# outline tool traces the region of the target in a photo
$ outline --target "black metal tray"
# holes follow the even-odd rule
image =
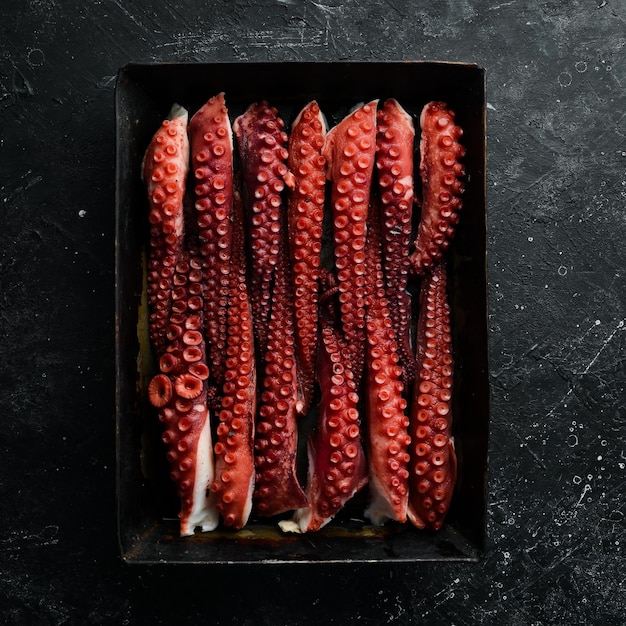
[[[255,63],[131,64],[119,70],[116,91],[116,272],[117,466],[118,531],[122,557],[129,563],[196,563],[200,564],[326,562],[477,561],[483,553],[485,537],[489,401],[487,343],[485,156],[485,70],[469,63],[415,62],[331,63]],[[420,108],[430,100],[445,100],[456,112],[458,121],[465,133],[467,184],[460,224],[448,254],[449,281],[455,361],[454,432],[458,462],[458,479],[452,505],[443,528],[437,532],[391,523],[379,528],[363,521],[364,494],[359,494],[329,526],[315,533],[288,536],[280,531],[274,520],[259,522],[253,518],[242,531],[219,530],[183,538],[178,537],[177,500],[168,476],[156,414],[147,402],[145,390],[148,378],[156,372],[147,341],[147,313],[144,294],[145,256],[148,231],[146,194],[140,178],[140,164],[149,141],[174,102],[182,104],[193,114],[209,97],[224,90],[231,115],[239,114],[251,103],[265,98],[278,109],[287,126],[304,103],[316,98],[331,125],[357,103],[394,97],[414,116],[417,129]]]

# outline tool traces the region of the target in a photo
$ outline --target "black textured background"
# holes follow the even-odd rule
[[[0,622],[10,624],[468,624],[625,624],[626,398],[624,393],[626,189],[626,4],[621,0],[571,0],[404,2],[398,0],[230,1],[25,0],[0,7],[1,346],[0,351]],[[241,569],[127,567],[119,560],[115,524],[113,256],[114,234],[114,81],[118,68],[130,61],[430,59],[474,62],[486,67],[488,82],[488,196],[492,413],[487,553],[480,564],[375,565]]]

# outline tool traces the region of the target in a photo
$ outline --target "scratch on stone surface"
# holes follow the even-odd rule
[[[533,544],[523,549],[524,554],[528,554],[537,548],[540,543],[541,542],[537,541]]]
[[[96,82],[96,87],[100,89],[108,89],[111,85],[115,84],[116,76],[112,75],[108,76],[103,76],[100,80]]]
[[[509,2],[507,2],[496,5],[488,8],[488,10],[492,11],[497,10],[504,7],[512,6],[517,4],[517,0],[512,0]]]
[[[624,328],[626,320],[622,319],[618,323],[614,329],[604,341],[596,353],[593,357],[581,372],[573,372],[574,377],[580,378],[586,375],[608,345],[614,338],[618,332]],[[570,388],[552,408],[548,413],[546,417],[551,417],[566,401],[574,392],[574,387],[573,383],[570,383]]]
[[[57,536],[60,528],[56,525],[47,525],[42,529],[40,533],[34,533],[30,534],[25,531],[12,532],[7,538],[0,539],[0,550],[4,551],[19,550],[25,547],[38,547],[58,544],[58,540]]]
[[[615,328],[603,343],[595,355],[588,364],[580,375],[582,376],[588,373],[588,372],[597,360],[606,347],[613,339],[617,333],[619,331],[624,328],[625,319],[620,320]]]
[[[421,615],[422,619],[428,615],[434,611],[440,606],[454,597],[454,592],[452,591],[456,583],[454,581],[446,587],[435,594],[431,599],[436,601],[431,607],[423,613]],[[438,598],[443,595],[441,599]]]
[[[260,48],[267,49],[271,47],[287,48],[294,45],[300,48],[307,48],[322,47],[327,43],[329,31],[327,27],[315,29],[308,29],[303,25],[289,27],[286,31],[279,31],[271,29],[266,29],[242,34],[241,39],[242,43],[251,48]],[[219,43],[225,44],[229,41],[226,34],[215,30],[205,32],[201,34],[181,33],[174,35],[173,40],[158,44],[156,48],[166,48],[177,47],[179,53],[186,54],[214,51]]]
[[[582,491],[579,499],[577,502],[574,506],[576,508],[580,506],[586,494],[593,490],[589,484],[585,484]]]
[[[605,142],[602,142],[609,133],[617,135],[622,138],[626,135],[621,131],[619,127],[622,122],[626,117],[626,111],[620,115],[618,119],[611,124],[613,126],[609,125],[597,136],[598,146]],[[608,144],[607,147],[608,147],[612,144]],[[600,98],[600,96],[597,97]]]
[[[501,593],[508,595],[514,591],[520,592],[525,591],[545,577],[550,572],[561,564],[561,563],[569,558],[575,550],[581,546],[576,546],[568,549],[561,557],[542,569],[542,571],[535,577],[531,577],[529,581],[525,584],[514,585]]]
[[[342,4],[335,6],[329,6],[316,2],[312,2],[310,3],[320,9],[323,13],[333,15],[343,14],[343,8]]]
[[[14,67],[14,72],[12,82],[12,91],[17,95],[27,95],[31,96],[35,94],[33,87],[23,73],[18,69]]]
[[[278,33],[272,30],[259,31],[245,35],[244,36],[248,45],[252,47],[287,46],[294,44],[304,47],[316,47],[324,45],[327,35],[326,29],[307,30],[305,38],[305,29],[302,27],[293,27],[284,32]]]
[[[44,178],[40,175],[33,175],[31,168],[25,172],[15,184],[8,188],[3,185],[0,189],[0,193],[5,192],[6,194],[2,199],[2,203],[8,203],[13,201],[15,197],[41,182]]]
[[[5,86],[4,82],[0,82],[0,86],[1,90],[0,95],[0,101],[8,101],[2,105],[4,106],[11,106],[17,103],[20,98],[27,96],[33,96],[36,92],[27,77],[13,64],[13,72],[10,84],[11,85]]]
[[[385,0],[386,5],[397,15],[401,18],[405,18],[406,20],[407,14],[408,13],[401,11],[396,5],[395,6],[391,0]],[[403,8],[408,8],[405,6],[403,6]]]
[[[154,47],[158,49],[175,47],[178,48],[178,52],[184,55],[201,52],[209,52],[217,49],[217,43],[223,43],[227,41],[227,36],[223,33],[217,30],[208,30],[201,33],[179,32],[172,35],[173,40],[160,43]]]
[[[148,29],[137,17],[126,8],[120,0],[113,0],[114,3],[126,17],[131,20],[134,24],[142,29],[147,31]]]
[[[493,502],[491,502],[487,505],[490,506],[496,506],[502,504],[508,504],[508,499],[503,499]]]
[[[520,447],[525,448],[530,455],[532,456],[535,461],[543,470],[547,470],[546,466],[542,459],[530,448],[525,440],[521,436],[521,435],[512,428],[512,424],[510,430],[514,435],[520,443]]]
[[[526,449],[536,462],[543,470],[547,470],[546,466],[539,456],[530,448],[526,442],[522,441],[521,443],[522,447]]]

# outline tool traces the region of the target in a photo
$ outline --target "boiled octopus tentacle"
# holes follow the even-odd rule
[[[317,432],[308,438],[308,477],[306,493],[311,506],[297,510],[292,519],[278,523],[284,531],[295,532],[316,531],[328,524],[350,499],[367,484],[367,465],[361,441],[360,418],[358,408],[359,399],[345,342],[340,338],[340,333],[324,320],[322,326],[317,375],[322,394],[320,402]]]
[[[418,275],[425,275],[443,255],[453,237],[462,205],[464,167],[459,161],[465,154],[465,149],[458,141],[462,134],[461,126],[455,125],[455,114],[444,102],[430,102],[423,108],[420,118],[421,133],[420,148],[421,153],[420,172],[422,183],[422,209],[414,251],[411,256],[411,263],[414,270]]]
[[[261,351],[265,350],[272,289],[278,257],[283,226],[283,211],[281,194],[284,189],[288,170],[286,163],[288,153],[285,147],[287,135],[284,131],[284,122],[278,115],[276,108],[269,106],[266,101],[252,105],[234,121],[233,130],[237,139],[242,164],[247,207],[249,216],[249,232],[251,245],[250,293],[256,333]]]
[[[286,247],[279,256],[268,329],[267,349],[264,356],[264,377],[256,429],[255,454],[256,480],[254,496],[255,509],[260,516],[271,516],[306,506],[308,502],[296,476],[297,434],[297,417],[299,396],[294,341],[294,328],[291,283]]]
[[[450,314],[446,291],[446,271],[444,262],[439,262],[421,286],[418,326],[417,349],[418,378],[415,383],[410,419],[411,453],[408,517],[415,526],[438,530],[442,525],[450,504],[456,478],[456,458],[451,430],[452,421],[451,402],[453,382],[453,359],[451,341]]]
[[[165,335],[171,309],[172,281],[175,267],[180,259],[182,251],[184,220],[183,201],[188,170],[189,146],[187,135],[188,111],[176,103],[172,108],[168,119],[164,120],[149,145],[142,162],[142,176],[146,186],[150,205],[149,215],[150,231],[147,283],[148,302],[150,311],[149,322],[149,336],[157,357],[163,353],[168,343]]]
[[[376,113],[377,99],[358,108],[327,133],[323,154],[328,163],[327,176],[332,182],[331,202],[332,206],[335,264],[337,271],[342,329],[347,342],[356,383],[358,388],[363,373],[365,346],[365,311],[364,304],[366,276],[364,263],[365,257],[366,224],[376,145]]]
[[[295,342],[300,383],[303,399],[303,412],[307,411],[313,395],[318,337],[318,301],[320,260],[322,245],[322,225],[324,213],[325,187],[325,160],[321,153],[326,131],[326,124],[317,102],[313,101],[304,107],[293,123],[288,146],[288,167],[294,178],[288,205],[288,228],[295,298],[294,303],[296,322]]]
[[[381,227],[383,243],[383,269],[388,300],[394,304],[390,311],[403,371],[403,382],[407,385],[415,378],[415,366],[410,334],[411,314],[411,300],[407,290],[407,282],[409,271],[409,252],[412,228],[412,211],[414,199],[413,170],[413,151],[415,131],[412,118],[394,98],[385,102],[377,114],[378,123],[376,165],[378,172],[378,185],[381,191],[381,204],[382,214]]]
[[[216,389],[221,389],[224,383],[224,366],[226,346],[226,320],[231,252],[233,188],[233,143],[230,123],[223,92],[210,99],[189,121],[189,133],[192,165],[195,179],[195,204],[200,252],[203,258],[205,295],[204,304],[204,321],[212,375]]]
[[[399,365],[399,359],[390,310],[386,297],[381,258],[381,241],[377,211],[373,205],[368,229],[367,260],[368,286],[366,300],[366,335],[367,339],[365,384],[368,445],[370,502],[364,514],[375,524],[379,525],[390,519],[405,523],[408,498],[408,447],[410,440],[407,431],[409,420],[405,412],[407,403],[403,396],[402,369]]]
[[[215,480],[210,487],[217,499],[217,508],[220,512],[225,526],[240,529],[247,523],[252,507],[252,497],[254,486],[254,418],[256,411],[256,370],[251,307],[246,280],[246,267],[244,249],[244,234],[242,220],[241,199],[236,189],[234,193],[235,220],[233,224],[233,244],[232,267],[229,280],[229,296],[227,312],[227,328],[226,367],[217,432]]]
[[[207,400],[207,380],[209,376],[203,332],[202,307],[201,263],[196,259],[188,259],[186,255],[175,266],[172,311],[166,331],[168,344],[166,350],[159,358],[159,372],[149,383],[148,393],[151,404],[158,409],[158,417],[165,427],[161,438],[167,448],[166,456],[170,466],[170,475],[176,486],[181,503],[180,517],[180,536],[191,536],[198,525],[204,531],[212,530],[217,526],[219,518],[214,499],[209,496],[208,488],[214,477],[211,428]]]

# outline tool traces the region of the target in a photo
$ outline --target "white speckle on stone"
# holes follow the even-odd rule
[[[571,85],[572,81],[572,76],[570,72],[566,71],[560,73],[558,77],[558,81],[559,85],[563,88],[568,87]]]

